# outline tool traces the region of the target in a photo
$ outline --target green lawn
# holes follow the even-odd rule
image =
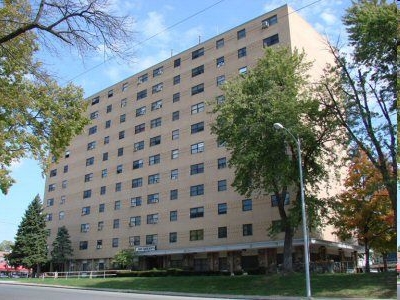
[[[66,279],[62,278],[54,279],[49,278],[43,279],[18,279],[18,281],[92,288],[126,289],[144,291],[164,291],[194,293],[222,294],[241,295],[269,295],[292,296],[305,296],[305,278],[303,274],[294,274],[285,276],[278,275],[264,276],[260,275],[254,276],[216,276],[148,277],[113,278],[95,278],[91,279],[87,278],[74,279],[70,278]],[[354,274],[312,274],[311,279],[311,283],[312,295],[316,297],[347,297],[370,298],[391,298],[396,299],[397,290],[396,277],[396,273],[392,272],[386,273]]]

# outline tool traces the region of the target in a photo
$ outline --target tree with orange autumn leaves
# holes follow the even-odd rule
[[[381,174],[372,164],[365,153],[361,151],[356,154],[352,160],[347,177],[344,184],[346,190],[335,198],[329,200],[329,206],[332,211],[328,222],[336,227],[335,234],[343,240],[352,239],[356,239],[360,244],[364,246],[366,263],[366,272],[370,272],[370,249],[382,254],[385,256],[389,251],[395,251],[396,243],[395,223],[394,214],[388,192],[384,185]]]

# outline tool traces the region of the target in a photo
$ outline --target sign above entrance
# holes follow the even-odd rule
[[[149,252],[154,251],[156,250],[156,246],[154,245],[150,246],[139,246],[135,247],[135,252]]]

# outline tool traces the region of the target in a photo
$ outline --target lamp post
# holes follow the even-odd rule
[[[299,136],[296,138],[289,130],[279,123],[274,123],[273,125],[275,129],[280,130],[285,130],[295,141],[297,146],[298,156],[299,177],[300,181],[301,206],[302,212],[303,234],[304,245],[305,267],[306,281],[306,285],[307,297],[310,298],[311,296],[310,276],[309,267],[309,245],[307,225],[304,194],[303,171],[302,171],[301,148],[301,144]]]

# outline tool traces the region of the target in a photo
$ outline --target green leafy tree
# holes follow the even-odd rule
[[[318,199],[314,196],[317,189],[317,183],[323,180],[327,174],[324,169],[328,158],[323,156],[323,151],[328,146],[327,141],[337,133],[334,126],[322,120],[327,118],[319,108],[318,100],[312,98],[307,75],[312,64],[305,61],[305,54],[285,48],[266,48],[264,57],[245,75],[231,80],[224,85],[225,101],[214,106],[215,121],[212,125],[212,131],[230,152],[229,165],[236,170],[233,185],[240,194],[248,196],[259,193],[273,193],[277,200],[280,219],[279,225],[269,227],[272,235],[283,229],[285,233],[284,242],[284,271],[288,272],[292,271],[293,236],[301,220],[298,160],[295,141],[284,133],[273,128],[273,123],[280,122],[295,135],[301,136],[303,167],[306,185],[308,187],[306,200],[312,226],[317,226]],[[285,204],[285,194],[294,188],[297,199],[289,206]],[[329,158],[334,162],[336,158],[333,153]]]
[[[5,0],[0,2],[0,142],[0,191],[5,194],[14,182],[10,174],[10,167],[12,163],[26,157],[32,157],[40,161],[45,171],[49,161],[48,156],[50,152],[56,160],[63,153],[73,137],[81,132],[88,121],[84,115],[86,108],[82,89],[71,84],[61,88],[52,75],[48,73],[37,59],[39,51],[43,48],[56,52],[57,47],[66,45],[78,51],[82,55],[104,47],[105,53],[130,55],[123,46],[131,42],[128,27],[130,23],[128,18],[115,16],[111,12],[109,0],[73,1],[69,0],[51,1]]]
[[[11,250],[11,247],[14,243],[11,241],[3,240],[0,244],[0,251],[5,251],[7,252]]]
[[[40,273],[40,266],[47,262],[47,240],[48,232],[45,227],[46,227],[45,215],[44,215],[40,197],[37,195],[27,208],[20,224],[15,238],[15,243],[11,248],[11,253],[7,255],[7,259],[10,265],[17,266],[21,265],[29,269],[33,268],[34,272]]]
[[[52,263],[54,263],[59,269],[59,271],[66,271],[66,266],[73,254],[73,249],[71,245],[70,234],[69,236],[68,230],[65,226],[61,226],[58,230],[57,236],[56,237],[52,244],[51,259]]]
[[[136,254],[134,250],[128,249],[124,249],[119,251],[114,255],[113,262],[119,265],[119,267],[123,269],[128,268],[132,268],[134,264],[136,256]]]
[[[395,221],[393,210],[391,208],[390,201],[387,190],[382,183],[382,177],[380,173],[369,160],[364,152],[361,151],[355,155],[349,169],[347,178],[344,184],[346,190],[335,199],[331,199],[327,204],[332,208],[332,213],[328,214],[330,217],[330,223],[336,227],[336,234],[343,240],[349,239],[354,237],[364,246],[366,261],[366,271],[370,273],[370,248],[374,249],[375,251],[384,255],[395,249],[396,242]]]
[[[321,104],[335,116],[339,124],[348,133],[344,140],[338,142],[350,142],[350,146],[356,149],[361,149],[380,173],[389,194],[392,207],[396,214],[397,206],[397,147],[396,143],[397,125],[396,119],[397,93],[397,65],[396,38],[398,33],[397,8],[396,3],[382,0],[361,0],[353,2],[343,19],[349,34],[350,53],[345,53],[332,45],[328,46],[335,59],[335,65],[328,68],[322,84],[321,95]]]

